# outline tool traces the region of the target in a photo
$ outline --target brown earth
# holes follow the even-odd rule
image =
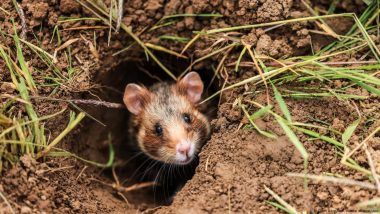
[[[200,157],[201,162],[198,167],[195,175],[178,194],[171,206],[160,209],[158,213],[225,213],[231,211],[235,213],[248,213],[254,211],[259,213],[278,212],[264,202],[272,198],[264,189],[264,185],[280,195],[285,201],[289,201],[299,210],[319,213],[323,212],[352,211],[357,210],[352,206],[360,201],[368,199],[377,193],[356,187],[327,185],[311,182],[306,190],[303,186],[303,179],[285,176],[290,172],[303,173],[303,159],[272,116],[254,121],[262,130],[270,131],[279,136],[276,140],[269,139],[249,130],[237,129],[243,117],[238,107],[233,106],[234,100],[241,95],[232,92],[225,95],[229,99],[219,107],[218,119],[213,120],[215,128],[211,139],[201,152]],[[294,100],[288,99],[287,103],[291,110],[292,117],[295,121],[319,124],[312,119],[317,118],[327,123],[335,129],[343,131],[346,126],[354,121],[357,117],[355,109],[343,101],[329,100]],[[341,165],[333,146],[320,140],[310,140],[304,135],[298,133],[299,138],[305,146],[311,157],[307,171],[312,174],[319,174],[328,172],[354,178],[358,180],[367,180],[366,176]],[[365,116],[367,119],[373,117],[379,118],[379,99],[377,98],[364,105],[364,109],[373,109],[375,111]],[[263,92],[256,96],[247,98],[265,105],[266,97]],[[377,137],[370,142],[378,145],[380,139]],[[366,156],[358,157],[358,159],[366,163]],[[352,137],[358,144],[360,135]],[[280,109],[275,105],[275,112],[281,114]],[[369,130],[376,128],[377,124],[369,126]],[[368,131],[360,130],[360,134]]]
[[[235,213],[266,212],[275,213],[279,211],[265,202],[274,199],[263,189],[266,185],[299,210],[318,212],[355,211],[354,204],[374,196],[376,192],[354,187],[321,184],[311,181],[307,190],[303,186],[303,180],[286,176],[290,172],[303,172],[303,159],[271,116],[255,121],[261,129],[274,132],[280,138],[273,140],[263,137],[253,130],[241,128],[240,123],[245,124],[241,110],[235,104],[236,99],[254,100],[265,105],[267,99],[262,88],[257,88],[255,95],[242,95],[246,90],[245,86],[223,93],[216,118],[212,122],[214,129],[210,140],[203,149],[194,175],[176,195],[170,206],[171,198],[165,195],[165,189],[145,188],[122,194],[124,198],[110,186],[115,182],[110,169],[100,169],[73,158],[47,158],[38,162],[28,156],[23,156],[19,164],[12,166],[6,165],[0,181],[0,190],[18,213],[133,213],[142,211],[148,213],[225,213],[230,211]],[[192,38],[192,31],[282,20],[310,16],[299,0],[206,0],[149,0],[145,1],[129,0],[124,3],[124,23],[145,42],[158,44],[180,53],[186,43],[158,38],[164,34]],[[147,70],[163,79],[169,79],[154,63],[145,61],[145,55],[137,45],[117,56],[111,55],[131,44],[131,39],[123,32],[112,34],[110,46],[107,45],[108,29],[93,29],[94,26],[105,26],[101,21],[87,20],[59,23],[61,44],[72,39],[79,39],[70,45],[73,57],[72,66],[82,71],[56,88],[38,85],[38,95],[62,99],[95,99],[99,97],[107,101],[120,103],[122,90],[128,82],[140,82],[151,84],[155,79],[141,73]],[[126,121],[129,114],[123,109],[109,109],[102,107],[81,105],[87,112],[106,126],[87,118],[60,146],[86,159],[102,163],[107,162],[109,141],[114,145],[117,165],[115,173],[124,186],[129,186],[143,181],[133,176],[144,163],[138,162],[126,146],[125,139]],[[277,58],[310,53],[312,40],[314,49],[318,50],[333,40],[329,37],[311,34],[308,30],[316,28],[311,22],[304,22],[272,29],[260,28],[243,32],[243,40],[256,48],[257,52]],[[27,39],[52,54],[59,45],[53,29],[58,23],[60,17],[93,17],[92,13],[73,0],[23,0],[20,5],[25,14]],[[294,121],[316,124],[321,120],[337,130],[342,131],[357,118],[355,110],[349,103],[335,99],[320,99],[300,100],[287,98],[286,101]],[[311,156],[308,169],[311,174],[335,173],[359,180],[367,180],[366,176],[341,165],[333,146],[319,140],[311,140],[300,133],[296,133]],[[54,69],[45,65],[30,49],[24,47],[24,53],[37,83],[45,83],[44,76],[54,77]],[[223,13],[223,18],[201,18],[189,17],[177,20],[174,24],[152,31],[146,31],[146,26],[151,26],[164,16],[183,13]],[[15,18],[18,35],[22,32],[21,22],[10,0],[4,0],[0,6],[11,13],[10,17],[0,10],[0,29],[9,34],[13,33],[11,18]],[[380,98],[372,97],[357,104],[363,114],[363,121],[380,121]],[[184,53],[191,58],[199,58],[211,52],[217,38],[202,38]],[[69,106],[63,102],[34,99],[33,103],[39,115],[46,115]],[[52,138],[60,133],[67,124],[68,112],[45,124]],[[183,61],[157,53],[166,66],[178,74],[189,65],[189,61]],[[218,55],[196,65],[192,68],[202,73],[206,80],[212,75],[210,64],[216,65],[223,55]],[[360,125],[350,142],[353,146],[380,124],[374,122]],[[360,1],[342,1],[337,5],[338,11],[359,13],[366,6]],[[10,81],[10,74],[0,60],[0,93],[17,93],[5,83]],[[70,64],[62,50],[58,51],[56,65],[65,77],[69,77]],[[347,20],[332,19],[327,22],[336,28],[337,33],[344,33],[353,23]],[[380,156],[377,151],[380,140],[378,136],[369,143],[376,166],[380,168]],[[236,73],[231,69],[229,84],[257,74],[247,71]],[[312,5],[327,9],[330,1],[316,0]],[[0,45],[12,46],[12,37],[0,37]],[[225,63],[235,62],[239,55],[239,51],[234,51]],[[10,208],[4,203],[0,204],[0,213],[10,213]],[[366,163],[366,156],[362,154],[355,157],[361,165]],[[337,88],[346,83],[334,82]],[[280,113],[279,107],[275,105],[275,112]],[[357,94],[367,93],[359,90]]]

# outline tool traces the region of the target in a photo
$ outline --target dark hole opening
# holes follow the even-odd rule
[[[111,142],[114,147],[115,153],[116,173],[122,185],[126,187],[135,184],[143,182],[154,181],[157,177],[160,185],[149,188],[145,188],[130,192],[126,196],[130,203],[140,205],[145,203],[149,207],[160,205],[167,205],[171,203],[173,197],[194,174],[198,163],[198,159],[190,164],[185,166],[170,166],[152,160],[143,155],[137,155],[136,151],[132,150],[127,143],[128,135],[127,131],[128,125],[128,119],[130,114],[127,109],[110,109],[102,107],[86,107],[85,110],[92,116],[103,123],[104,126],[92,119],[87,119],[84,125],[86,127],[79,137],[79,147],[75,148],[76,152],[89,159],[105,163],[108,157],[108,143]],[[111,102],[122,103],[122,97],[125,86],[129,83],[137,83],[149,86],[159,81],[174,81],[160,68],[152,63],[146,62],[142,63],[133,61],[124,61],[108,73],[99,72],[97,79],[101,87],[96,94],[100,99]],[[210,85],[214,72],[211,70],[199,70],[198,72],[204,82],[205,88],[205,98],[218,90],[219,84],[216,77]],[[177,76],[190,64],[186,61],[167,59],[170,61],[165,63],[172,72]],[[211,121],[216,115],[218,96],[210,102],[207,114]],[[113,180],[111,169],[106,169],[101,173],[112,182]]]

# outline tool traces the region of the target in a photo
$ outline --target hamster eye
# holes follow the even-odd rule
[[[163,130],[160,124],[157,123],[155,126],[155,132],[157,136],[162,136],[163,132]]]
[[[191,116],[189,114],[185,113],[184,115],[183,113],[183,118],[186,123],[190,124],[191,122]]]

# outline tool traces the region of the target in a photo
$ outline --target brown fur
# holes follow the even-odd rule
[[[175,140],[179,138],[174,130],[183,134],[192,139],[196,139],[195,144],[197,154],[209,136],[210,132],[210,125],[207,117],[198,110],[195,103],[190,102],[187,98],[185,88],[179,83],[176,84],[158,83],[149,88],[149,93],[147,101],[144,105],[143,110],[137,115],[132,115],[130,125],[129,134],[140,150],[153,159],[169,163],[175,163],[174,159],[176,154],[176,145],[179,143]],[[163,130],[162,136],[157,136],[155,129],[155,124],[160,124]],[[191,124],[184,123],[183,116],[184,112],[191,116]]]

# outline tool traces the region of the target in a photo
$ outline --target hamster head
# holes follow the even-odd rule
[[[150,89],[134,84],[128,84],[125,90],[123,101],[128,109],[132,114],[132,119],[133,133],[128,133],[134,135],[139,148],[148,156],[153,159],[166,163],[181,165],[185,165],[191,162],[200,150],[210,134],[210,125],[207,117],[198,110],[197,103],[200,101],[204,86],[200,76],[195,72],[190,72],[180,80],[174,84],[162,83],[155,84]]]

